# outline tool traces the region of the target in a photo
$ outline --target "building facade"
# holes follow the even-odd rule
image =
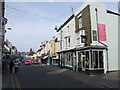
[[[108,71],[110,71],[119,70],[118,65],[118,18],[120,15],[111,11],[107,10],[105,5],[103,3],[97,2],[92,3],[88,2],[86,2],[72,15],[71,15],[57,31],[59,36],[59,52],[58,50],[59,58],[59,65],[62,67],[68,67],[74,70],[79,71],[86,71],[90,72],[91,71],[95,72],[100,71],[105,73]],[[111,36],[114,32],[114,37],[111,37]],[[114,56],[113,54],[114,51]]]
[[[58,53],[57,55],[58,49],[58,38],[57,37],[53,37],[53,40],[50,41],[50,52],[49,56],[48,61],[50,64],[50,65],[54,65],[58,64]]]
[[[3,54],[4,43],[5,33],[5,25],[7,22],[7,20],[4,16],[5,3],[4,0],[1,0],[0,3],[0,64],[2,64]]]

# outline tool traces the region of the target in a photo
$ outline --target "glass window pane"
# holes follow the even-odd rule
[[[93,41],[97,41],[97,31],[93,30]]]

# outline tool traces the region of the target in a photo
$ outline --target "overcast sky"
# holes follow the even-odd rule
[[[57,34],[54,29],[55,26],[58,25],[62,24],[72,13],[71,8],[72,6],[74,9],[74,11],[79,8],[82,3],[83,2],[7,2],[6,5],[6,9],[5,7],[6,13],[5,13],[7,20],[8,18],[8,24],[7,22],[6,28],[11,27],[12,29],[11,31],[7,31],[6,36],[6,37],[11,43],[17,47],[18,51],[29,51],[30,48],[33,48],[34,51],[36,51],[38,50],[41,43],[48,40],[49,42],[52,38],[52,37],[57,35]],[[117,2],[103,2],[106,4],[107,8],[108,9],[117,12],[118,5]]]

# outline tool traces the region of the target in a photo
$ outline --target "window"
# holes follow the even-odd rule
[[[81,36],[81,43],[86,43],[86,37],[85,36]]]
[[[81,16],[78,18],[79,22],[79,29],[82,28],[82,16]]]
[[[67,37],[65,37],[65,46],[67,49]]]
[[[97,31],[93,30],[93,41],[97,41]]]
[[[80,38],[77,38],[77,45],[81,44],[80,43]]]
[[[65,44],[66,48],[69,47],[70,47],[70,40],[71,42],[70,37],[65,37]]]
[[[77,42],[76,40],[77,43],[75,44],[79,45],[80,44],[80,40],[79,31],[77,34]]]
[[[51,42],[51,46],[52,48],[52,44]]]
[[[68,47],[70,47],[70,36],[68,39]]]

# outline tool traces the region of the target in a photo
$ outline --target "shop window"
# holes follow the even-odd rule
[[[99,51],[99,68],[103,68],[103,51]]]
[[[86,68],[89,68],[89,51],[86,51]]]
[[[93,65],[94,63],[94,68],[98,68],[98,52],[97,51],[93,51],[93,63],[94,61]]]
[[[93,51],[93,62],[94,68],[103,68],[103,51]]]

